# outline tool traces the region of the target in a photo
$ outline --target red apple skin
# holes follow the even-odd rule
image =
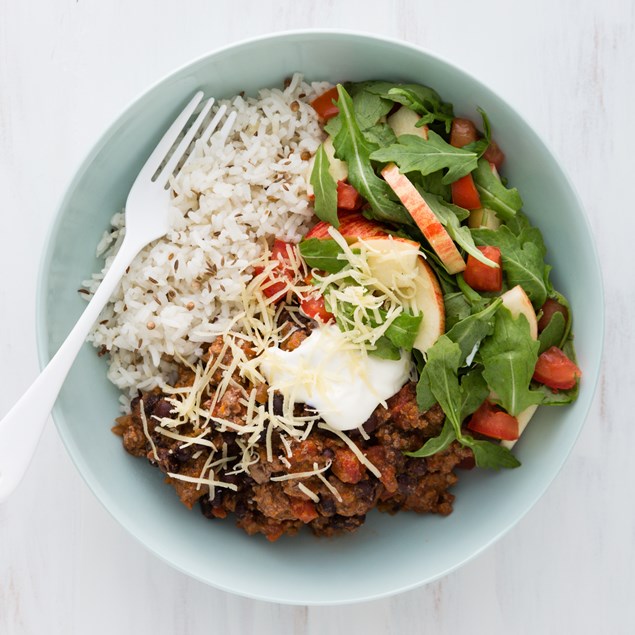
[[[340,233],[347,241],[388,236],[389,234],[387,230],[377,222],[367,219],[360,212],[340,212],[338,216],[341,225],[337,229]],[[305,239],[313,238],[326,239],[332,238],[327,230],[333,226],[329,223],[324,221],[320,221],[306,234]]]
[[[382,170],[382,175],[386,181],[397,195],[435,252],[450,274],[455,274],[465,270],[466,264],[453,241],[425,200],[406,176],[400,173],[398,167],[392,162]]]

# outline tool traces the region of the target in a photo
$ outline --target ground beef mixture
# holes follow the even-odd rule
[[[438,404],[423,414],[417,408],[414,382],[409,382],[387,402],[387,408],[379,406],[363,426],[367,439],[356,429],[346,433],[381,473],[380,479],[373,475],[341,439],[315,425],[305,441],[289,439],[291,455],[275,430],[272,437],[273,460],[268,462],[264,441],[259,446],[259,460],[245,472],[237,474],[222,473],[219,478],[236,486],[236,491],[216,486],[212,499],[208,486],[167,476],[165,481],[174,487],[181,501],[190,509],[196,504],[208,519],[224,519],[232,514],[237,524],[249,534],[263,533],[271,542],[285,534],[294,535],[306,524],[315,535],[326,536],[353,531],[363,524],[367,513],[374,508],[391,514],[401,511],[447,515],[451,513],[454,496],[447,490],[457,482],[455,467],[471,467],[473,460],[471,451],[455,442],[444,451],[427,458],[410,458],[403,453],[416,450],[430,438],[440,434],[444,416]],[[132,402],[130,414],[119,418],[113,431],[122,436],[125,449],[134,456],[144,457],[163,472],[196,478],[201,476],[207,456],[197,445],[184,446],[183,441],[170,438],[157,431],[159,419],[171,416],[172,405],[167,396],[157,391],[142,393]],[[240,422],[246,408],[230,388],[216,405],[214,415]],[[218,449],[226,442],[228,454],[239,455],[237,432],[231,431],[219,432],[211,429],[206,437]],[[316,463],[322,469],[330,461],[332,466],[322,474],[338,493],[338,497],[318,476],[278,481],[269,478],[287,474],[312,471]],[[183,368],[178,384],[185,385],[192,381],[192,372]],[[181,426],[177,433],[188,437],[200,435],[201,431]],[[300,482],[319,497],[317,504],[297,487]],[[222,347],[222,339],[211,344],[206,355],[217,355]],[[287,339],[291,348],[299,345],[302,335]],[[281,399],[274,399],[274,408],[280,407]],[[151,444],[144,430],[144,418],[146,423]],[[221,381],[222,372],[211,381]],[[299,414],[306,408],[298,404]],[[143,403],[145,417],[139,412]],[[287,457],[285,465],[280,456]]]

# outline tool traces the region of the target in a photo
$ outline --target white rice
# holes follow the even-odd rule
[[[303,152],[315,153],[323,137],[310,101],[330,86],[326,83],[305,83],[297,73],[285,89],[261,90],[257,99],[238,96],[223,103],[238,116],[226,144],[215,133],[206,151],[189,162],[173,187],[177,194],[170,212],[171,229],[165,237],[148,246],[137,256],[89,337],[96,348],[110,351],[108,378],[124,392],[123,404],[139,390],[149,390],[167,381],[172,367],[171,358],[176,354],[190,360],[202,354],[201,345],[212,341],[240,308],[240,292],[251,277],[250,263],[262,253],[264,242],[278,238],[296,243],[306,231],[313,214],[306,194],[312,162],[300,158]],[[124,213],[117,213],[112,220],[112,231],[105,233],[97,248],[98,255],[105,258],[104,268],[83,284],[91,293],[97,288],[123,238]],[[300,105],[296,112],[291,107],[293,101]]]

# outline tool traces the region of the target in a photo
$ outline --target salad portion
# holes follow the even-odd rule
[[[396,360],[403,350],[411,354],[417,370],[417,405],[424,412],[438,402],[446,416],[442,431],[409,456],[427,457],[445,449],[455,440],[472,451],[477,467],[514,468],[520,464],[510,451],[539,405],[558,406],[575,401],[581,371],[576,365],[569,303],[551,284],[543,236],[523,212],[521,195],[499,175],[505,156],[493,139],[487,114],[481,110],[482,132],[470,120],[454,117],[452,105],[442,101],[436,91],[421,85],[370,81],[333,87],[313,102],[328,136],[316,153],[311,177],[316,215],[322,220],[299,245],[299,252],[314,270],[315,295],[308,311],[324,322],[333,321],[350,340],[366,342],[367,355]],[[371,269],[367,285],[359,274],[364,262]],[[425,291],[408,285],[410,278],[426,282]],[[383,283],[394,291],[394,298],[377,291]],[[365,327],[365,341],[357,333]]]

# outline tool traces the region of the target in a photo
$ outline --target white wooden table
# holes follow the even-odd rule
[[[233,597],[185,577],[146,552],[102,508],[74,470],[52,426],[46,431],[30,471],[16,496],[0,508],[0,634],[150,633],[154,635],[213,633],[237,634],[462,633],[635,633],[635,423],[629,406],[633,393],[635,285],[632,278],[635,228],[635,20],[632,0],[536,0],[520,3],[493,0],[440,2],[386,0],[374,9],[368,0],[245,0],[238,2],[151,0],[0,0],[0,310],[0,415],[6,411],[37,373],[34,328],[36,270],[46,231],[65,186],[82,156],[128,101],[172,69],[209,50],[245,37],[288,28],[338,26],[394,36],[428,47],[479,77],[515,106],[548,141],[572,177],[586,205],[601,254],[606,286],[607,334],[603,375],[588,422],[563,472],[536,507],[505,538],[474,561],[439,582],[396,597],[369,604],[337,608],[286,607]]]

